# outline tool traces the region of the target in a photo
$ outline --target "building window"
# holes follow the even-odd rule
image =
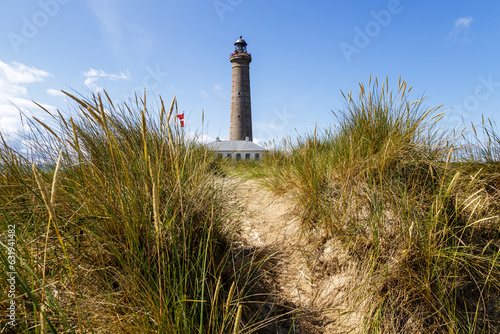
[[[228,158],[226,159],[231,159],[232,157],[232,156],[229,152],[226,157]]]
[[[245,156],[245,160],[250,160],[250,156],[251,157],[250,153],[246,153]]]
[[[260,156],[260,154],[259,153],[255,153],[255,160],[259,160]]]
[[[222,159],[223,158],[223,154],[221,153],[220,153],[217,155],[218,159]]]
[[[239,153],[236,154],[236,159],[237,161],[241,160],[241,154]]]

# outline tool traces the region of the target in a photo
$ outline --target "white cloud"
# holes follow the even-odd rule
[[[202,98],[208,98],[209,96],[209,94],[203,89],[201,89],[200,92]]]
[[[29,67],[23,64],[14,61],[11,65],[5,63],[0,60],[0,91],[3,95],[12,96],[27,95],[27,90],[25,85],[36,82],[44,81],[48,77],[52,75],[45,71],[37,69],[33,67]]]
[[[121,72],[118,74],[109,74],[105,72],[101,69],[98,70],[91,68],[89,70],[83,73],[83,76],[86,77],[84,84],[91,89],[95,91],[99,91],[103,89],[96,83],[100,80],[129,80],[130,78],[128,73]]]
[[[66,96],[62,91],[54,89],[46,89],[46,93],[53,96],[57,96],[64,97]]]
[[[0,130],[3,134],[4,132],[9,133],[13,133],[21,128],[21,122],[19,114],[19,110],[13,105],[9,105],[5,103],[7,101],[3,101],[0,97],[0,106],[1,110],[0,123]]]
[[[86,72],[84,72],[84,76],[88,77],[107,78],[111,80],[123,79],[127,79],[129,78],[128,74],[126,74],[122,72],[119,74],[108,74],[102,70],[98,70],[91,68]]]
[[[449,39],[454,42],[456,41],[467,42],[470,40],[470,29],[469,29],[471,25],[474,20],[473,17],[463,17],[461,18],[455,19],[453,27],[448,36]]]
[[[471,17],[463,17],[465,18],[460,18],[456,20],[455,21],[454,29],[461,29],[468,28],[474,19]]]
[[[29,126],[27,123],[23,123],[21,119],[21,112],[28,117],[36,115],[38,119],[43,120],[43,114],[38,113],[41,111],[38,106],[35,105],[33,101],[19,97],[12,97],[0,96],[0,131],[9,134],[13,134],[18,131],[25,130],[29,130]],[[39,103],[42,107],[51,112],[56,112],[56,107],[42,103]]]
[[[27,86],[32,83],[45,81],[45,78],[52,76],[52,74],[34,67],[30,67],[18,62],[14,62],[7,64],[0,60],[0,129],[3,133],[12,134],[17,131],[22,130],[23,126],[20,116],[20,110],[26,114],[31,114],[30,110],[36,110],[39,108],[30,100],[23,97],[28,94]],[[51,106],[41,104],[48,110],[56,110]]]
[[[253,138],[253,142],[258,145],[264,147],[269,147],[269,141],[264,140],[259,138]]]
[[[216,140],[216,139],[206,134],[201,135],[192,131],[187,131],[189,132],[186,132],[185,136],[187,140],[193,140],[197,142],[198,143],[204,144],[212,142]]]
[[[221,91],[222,89],[222,84],[220,84],[216,83],[215,85],[214,83],[214,91]]]

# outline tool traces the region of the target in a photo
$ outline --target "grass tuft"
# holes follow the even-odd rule
[[[167,114],[162,100],[158,115],[147,108],[146,97],[135,99],[135,103],[114,104],[106,93],[85,99],[66,93],[74,105],[73,117],[49,114],[51,125],[38,119],[31,121],[30,156],[9,146],[3,138],[0,150],[0,199],[2,231],[7,231],[7,225],[16,225],[17,279],[16,304],[18,325],[13,329],[20,333],[92,332],[96,330],[124,333],[225,333],[239,328],[235,323],[239,304],[249,291],[234,288],[238,268],[228,275],[231,264],[231,244],[221,225],[227,219],[226,198],[212,170],[213,156],[194,141],[186,140],[181,130],[170,119],[178,104],[174,98]],[[5,281],[9,264],[6,251],[1,253],[1,279]],[[2,288],[1,305],[10,302]],[[52,183],[50,195],[46,183]]]
[[[250,173],[279,194],[288,193],[295,199],[297,212],[305,228],[322,235],[322,245],[332,240],[341,244],[347,250],[350,262],[356,266],[361,283],[353,279],[353,287],[346,298],[363,311],[364,319],[360,331],[372,333],[410,333],[421,332],[452,333],[497,333],[500,329],[500,265],[498,258],[500,251],[498,161],[496,152],[500,152],[500,139],[490,127],[487,131],[488,142],[473,151],[471,142],[465,148],[456,137],[438,130],[437,124],[444,115],[435,108],[424,108],[425,98],[410,99],[411,88],[401,78],[394,92],[387,81],[370,80],[368,86],[360,85],[357,99],[352,92],[344,94],[345,107],[334,113],[338,125],[319,134],[285,140],[283,150],[272,152],[264,158],[262,166],[248,169]],[[344,314],[350,314],[354,310],[344,310]]]

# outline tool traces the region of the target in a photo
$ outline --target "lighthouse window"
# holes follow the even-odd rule
[[[238,92],[238,96],[242,95],[240,94],[242,93]]]
[[[242,116],[238,115],[238,119],[242,118],[240,117]]]

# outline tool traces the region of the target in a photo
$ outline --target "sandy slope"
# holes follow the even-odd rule
[[[231,179],[228,183],[236,186],[234,192],[230,195],[234,204],[241,208],[241,213],[236,220],[238,231],[237,237],[241,243],[253,248],[275,250],[278,264],[273,274],[273,279],[277,284],[279,297],[300,310],[299,325],[295,328],[295,333],[346,333],[360,322],[359,313],[347,311],[357,308],[354,301],[349,299],[349,292],[362,275],[347,262],[347,255],[331,240],[324,242],[311,233],[303,233],[300,223],[300,219],[293,214],[294,204],[289,197],[275,195],[254,180]]]

